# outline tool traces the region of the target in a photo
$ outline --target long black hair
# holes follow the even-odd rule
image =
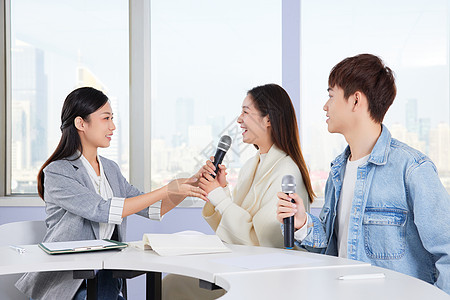
[[[96,111],[108,102],[108,97],[102,92],[91,87],[81,87],[71,92],[66,98],[63,105],[61,115],[61,124],[60,128],[62,133],[60,141],[54,152],[43,165],[40,170],[37,177],[38,193],[40,197],[44,200],[44,168],[54,161],[58,160],[65,159],[75,154],[78,149],[82,153],[82,146],[80,137],[74,123],[75,117],[81,117],[84,121],[89,121],[90,114]]]
[[[309,172],[301,151],[297,121],[294,108],[291,100],[288,94],[283,88],[276,84],[269,84],[253,88],[248,93],[251,97],[256,107],[260,112],[262,117],[269,116],[271,127],[271,136],[276,146],[290,156],[299,168],[311,203],[314,201],[315,194],[312,188]]]

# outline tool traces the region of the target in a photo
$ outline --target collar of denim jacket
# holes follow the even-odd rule
[[[382,131],[369,157],[368,162],[378,165],[382,165],[386,164],[390,148],[391,139],[391,135],[389,131],[386,126],[382,123]],[[339,168],[348,158],[351,152],[348,144],[343,153],[336,157],[331,163],[331,168]]]
[[[343,153],[342,153],[334,159],[331,163],[331,168],[339,168],[343,163],[347,161],[348,158],[351,153],[349,145],[348,144]]]
[[[372,151],[368,160],[368,162],[378,165],[384,165],[387,163],[387,159],[389,154],[391,139],[391,135],[389,131],[386,126],[382,123],[382,131]]]

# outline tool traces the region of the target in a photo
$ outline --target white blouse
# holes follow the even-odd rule
[[[100,223],[100,239],[110,239],[112,235],[114,230],[115,224],[119,224],[123,221],[121,217],[123,209],[124,198],[119,198],[113,197],[113,193],[110,185],[104,173],[103,167],[101,161],[97,155],[97,159],[99,163],[100,171],[99,177],[92,166],[86,158],[82,154],[80,158],[86,169],[94,187],[97,193],[106,201],[111,198],[111,205],[108,223]]]
[[[86,169],[96,191],[105,201],[111,201],[108,223],[99,223],[100,239],[111,239],[114,230],[115,224],[121,224],[123,219],[122,215],[125,198],[114,197],[112,189],[105,175],[102,163],[97,154],[97,160],[99,163],[100,171],[100,175],[97,175],[94,169],[87,159],[82,154],[80,158]],[[161,200],[149,206],[149,219],[161,221],[160,211],[161,207]]]

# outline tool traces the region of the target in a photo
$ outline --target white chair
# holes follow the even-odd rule
[[[43,239],[46,232],[46,226],[44,221],[25,221],[21,222],[16,222],[0,225],[0,246],[17,245],[23,245],[36,244],[42,242]],[[3,300],[28,300],[29,298],[24,295],[14,287],[15,282],[23,275],[21,274],[14,274],[12,275],[4,275],[0,276],[0,298]]]

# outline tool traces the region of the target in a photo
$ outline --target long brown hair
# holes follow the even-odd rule
[[[302,175],[303,181],[307,190],[311,204],[316,196],[312,188],[308,169],[302,154],[295,111],[290,98],[286,91],[278,85],[274,84],[268,84],[254,88],[247,92],[251,97],[257,109],[261,112],[261,117],[268,116],[271,124],[271,135],[275,145],[291,157],[298,167]]]
[[[61,127],[62,135],[59,144],[53,153],[43,165],[38,173],[37,180],[38,194],[44,201],[44,168],[52,162],[57,160],[66,159],[75,154],[78,149],[82,153],[82,146],[79,134],[74,124],[75,118],[79,116],[88,122],[90,114],[102,107],[108,100],[107,96],[100,91],[90,87],[82,87],[71,92],[66,98],[64,102],[61,114]]]

